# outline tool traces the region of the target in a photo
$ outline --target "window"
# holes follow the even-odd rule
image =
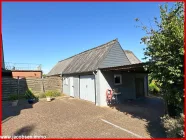
[[[67,85],[68,85],[68,78],[65,77],[64,80],[64,84]]]
[[[121,85],[122,83],[122,76],[119,74],[115,74],[114,77],[114,84],[117,85]]]

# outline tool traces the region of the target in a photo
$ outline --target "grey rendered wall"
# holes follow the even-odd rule
[[[96,102],[98,103],[95,103],[99,106],[107,106],[106,99],[106,91],[107,89],[111,89],[111,88],[108,82],[108,78],[107,80],[106,78],[100,70],[98,70],[97,75],[97,82],[96,80],[97,84],[96,82],[97,90],[96,89],[97,93],[96,100],[97,98]]]
[[[109,86],[111,89],[116,88],[121,92],[121,96],[122,100],[130,99],[134,99],[136,98],[135,91],[135,74],[131,73],[114,72],[109,71],[107,72],[102,72],[103,75],[108,82]],[[122,76],[122,84],[120,85],[115,85],[114,82],[114,74],[121,74]],[[106,89],[105,90],[106,92]]]
[[[73,76],[73,80],[74,92],[74,96],[75,98],[79,98],[79,76]]]
[[[115,43],[113,47],[109,50],[108,54],[106,55],[104,59],[99,66],[99,68],[111,67],[116,66],[126,65],[130,64],[130,63],[126,55],[120,45],[118,41],[117,43]]]
[[[105,72],[105,71],[103,72],[99,70],[97,74],[97,80],[96,84],[97,88],[97,105],[102,106],[107,106],[106,99],[106,90],[109,89],[118,88],[118,90],[122,93],[120,97],[123,100],[131,99],[135,99],[136,98],[135,89],[135,74],[130,73],[114,72],[109,71]],[[121,74],[122,76],[122,84],[120,85],[115,85],[114,82],[114,74]]]
[[[109,89],[117,88],[122,94],[121,93],[120,98],[123,102],[124,101],[128,99],[136,99],[135,79],[136,78],[144,78],[144,84],[145,96],[149,95],[148,94],[148,79],[147,81],[148,75],[146,74],[132,73],[120,72],[104,71],[100,71],[99,69],[98,73],[97,78],[98,76],[97,87],[97,104],[101,106],[106,106],[106,90]],[[120,85],[115,85],[114,82],[114,74],[121,74],[122,76],[122,84]]]
[[[67,76],[63,76],[63,93],[70,96],[70,84],[69,86],[70,82],[69,77]],[[68,78],[68,84],[69,85],[65,84],[64,79],[65,77]]]

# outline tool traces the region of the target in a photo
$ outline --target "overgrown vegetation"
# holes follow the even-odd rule
[[[57,91],[53,90],[55,91],[51,90],[50,91],[46,91],[45,96],[48,97],[46,96],[53,97],[61,96],[61,93],[58,91]]]
[[[15,93],[13,94],[12,94],[8,96],[8,100],[11,101],[22,99],[25,99],[25,94],[19,94]]]
[[[149,90],[151,94],[155,95],[159,95],[160,91],[160,87],[159,89],[158,85],[155,80],[152,80],[150,84],[149,85]]]
[[[151,78],[156,82],[152,83],[148,86],[150,86],[151,91],[157,91],[159,90],[165,101],[168,113],[169,116],[165,116],[162,120],[165,128],[167,129],[167,133],[168,137],[184,137],[179,133],[183,132],[183,116],[184,91],[184,87],[183,83],[184,77],[183,71],[184,71],[183,63],[184,59],[184,6],[183,2],[177,2],[172,8],[168,8],[167,4],[160,6],[160,19],[154,18],[155,27],[149,27],[145,26],[141,23],[142,30],[144,30],[147,35],[141,38],[142,43],[143,43],[147,46],[144,50],[145,60],[149,60],[149,64],[145,67],[150,73]],[[160,90],[154,85],[158,83]],[[139,22],[139,20],[137,17],[136,21]]]
[[[32,90],[32,89],[29,88],[25,93],[25,98],[28,99],[36,99],[39,98],[35,96]]]
[[[46,98],[48,96],[53,97],[64,96],[64,94],[61,94],[59,91],[55,90],[46,91],[46,93],[40,93],[36,94],[32,91],[33,90],[29,88],[25,93],[26,94],[20,94],[18,95],[17,93],[9,95],[8,98],[9,102],[10,101],[21,99],[31,99]]]
[[[45,74],[43,74],[42,77],[45,78],[48,76]]]
[[[162,118],[162,123],[165,129],[166,129],[167,137],[170,138],[179,138],[184,137],[184,115],[182,114],[181,113],[180,117],[172,118],[167,115],[163,117]]]
[[[146,67],[150,72],[151,77],[160,84],[161,92],[167,104],[168,110],[169,115],[174,116],[178,116],[183,110],[183,69],[184,47],[184,20],[183,3],[179,2],[169,9],[167,4],[160,6],[160,21],[156,18],[154,18],[154,22],[156,26],[155,28],[144,26],[142,23],[142,29],[146,32],[147,36],[146,36],[141,39],[143,43],[147,45],[145,49],[145,58],[143,59],[149,60],[150,58],[150,62]],[[139,22],[139,18],[135,20]]]
[[[61,96],[61,93],[59,91],[55,90],[51,92],[53,92],[53,97]]]
[[[48,97],[52,97],[52,91],[46,91],[45,96]]]
[[[46,97],[45,93],[39,93],[38,96],[38,98],[46,98]]]
[[[63,96],[64,95],[59,92],[60,91],[54,90],[48,90],[50,91],[46,91],[45,93],[35,93],[31,92],[33,93],[35,97],[40,98],[46,98],[46,96],[55,97],[59,96]]]
[[[8,100],[11,101],[18,100],[19,99],[17,94],[12,94],[8,96]]]

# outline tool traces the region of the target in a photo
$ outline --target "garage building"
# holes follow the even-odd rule
[[[63,81],[61,86],[63,87],[63,93],[73,97],[89,101],[94,103],[100,106],[107,106],[106,99],[106,89],[117,89],[117,91],[121,93],[120,100],[124,101],[130,99],[135,99],[139,97],[147,96],[148,86],[148,74],[144,71],[143,67],[144,63],[141,63],[139,59],[130,51],[126,50],[123,50],[117,39],[116,39],[109,42],[89,50],[83,52],[66,59],[58,62],[52,69],[48,74],[48,76],[61,76]]]

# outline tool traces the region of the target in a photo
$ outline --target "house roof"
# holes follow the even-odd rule
[[[117,39],[116,39],[109,42],[99,46],[83,52],[66,59],[58,62],[54,67],[48,74],[47,76],[49,76],[61,74],[63,73],[64,74],[69,73],[67,74],[73,73],[88,72],[93,71],[97,69],[100,63],[104,58],[104,57],[107,53],[110,48],[117,42]]]
[[[71,58],[68,58],[64,60],[58,62],[51,70],[47,75],[48,76],[57,75],[62,74],[62,73],[67,66],[68,66],[71,61],[72,61],[73,57],[69,57]]]
[[[130,63],[133,64],[141,63],[141,61],[135,56],[133,52],[128,50],[124,50],[125,54],[126,54],[128,59],[129,59]]]
[[[59,61],[52,69],[47,75],[48,76],[63,74],[68,74],[86,72],[90,72],[95,70],[99,68],[100,63],[105,57],[112,46],[114,46],[115,43],[118,43],[118,40],[116,39],[104,44],[103,44],[99,46],[88,50],[75,55],[66,59]],[[142,62],[129,50],[124,50],[125,53],[131,64],[140,63]]]

